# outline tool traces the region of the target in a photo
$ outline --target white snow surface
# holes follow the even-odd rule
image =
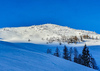
[[[91,53],[96,60],[97,64],[99,67],[100,69],[100,56],[99,58],[100,52],[100,47],[99,49],[100,41],[100,35],[96,33],[91,31],[79,30],[74,29],[67,27],[57,25],[53,24],[45,24],[41,25],[35,25],[27,27],[20,27],[2,28],[0,30],[0,71],[97,71],[93,69],[92,69],[76,63],[65,60],[61,57],[59,58],[49,54],[46,54],[46,52],[47,48],[51,48],[53,52],[54,52],[57,46],[58,46],[61,52],[62,53],[63,53],[63,49],[62,46],[65,45],[68,47],[77,47],[77,48],[80,54],[81,53],[83,48],[84,44],[87,44],[89,48]],[[80,37],[82,35],[88,35],[95,38],[98,37],[98,40],[86,39],[85,38],[85,42],[81,42],[77,44],[72,44],[62,43],[62,44],[60,47],[58,42],[54,42],[51,44],[46,44],[47,40],[45,39],[53,37],[57,38],[61,38],[61,36],[67,36],[65,37],[75,36]],[[32,41],[27,41],[30,39]],[[45,43],[46,45],[44,45]],[[55,44],[57,45],[54,45]]]
[[[52,37],[55,38],[61,38],[61,36],[67,36],[65,37],[75,36],[80,37],[82,35],[90,35],[88,36],[92,37],[96,38],[96,36],[99,40],[90,40],[92,39],[85,40],[87,41],[83,43],[78,45],[78,46],[83,44],[83,46],[86,42],[88,45],[100,45],[99,43],[100,43],[100,35],[96,33],[91,31],[79,30],[73,29],[65,26],[61,26],[53,24],[44,24],[42,25],[35,25],[27,27],[18,27],[4,28],[0,29],[0,40],[4,41],[15,42],[20,42],[18,41],[23,42],[28,42],[29,38],[31,40],[30,43],[41,44],[46,44],[47,40],[45,39],[49,38],[48,39]]]
[[[46,54],[45,52],[47,48],[49,48],[55,49],[55,45],[54,48],[52,48],[53,46],[42,45],[38,45],[29,43],[12,43],[0,41],[0,71],[96,71],[96,70],[86,67],[82,65],[80,65],[76,63],[69,61],[66,60],[61,58],[56,57],[50,54]]]

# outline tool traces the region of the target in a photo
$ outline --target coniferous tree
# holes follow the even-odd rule
[[[60,45],[62,45],[61,41],[59,44]]]
[[[78,52],[76,48],[74,48],[74,62],[78,63]]]
[[[51,49],[47,49],[47,53],[50,54],[52,53],[52,50]]]
[[[81,41],[83,41],[83,37],[81,36],[80,35]]]
[[[78,39],[78,37],[76,35],[73,39],[75,40],[74,43],[77,43]]]
[[[47,49],[47,53],[49,53],[49,49]]]
[[[73,54],[72,46],[69,50],[69,60],[72,61],[72,52]]]
[[[63,58],[68,60],[69,58],[69,54],[68,49],[65,45],[63,50],[64,54],[63,52]]]
[[[82,62],[82,55],[80,53],[78,56],[78,59],[77,63],[82,64],[83,60]]]
[[[58,57],[60,57],[60,52],[57,46],[55,53],[53,54]]]
[[[91,61],[90,64],[91,68],[98,70],[98,67],[95,60],[92,56],[91,54],[91,59],[90,57]]]
[[[98,37],[96,37],[96,40],[98,40]]]
[[[88,47],[86,45],[85,43],[85,45],[82,52],[82,62],[83,60],[82,64],[88,67],[90,67],[90,56]]]

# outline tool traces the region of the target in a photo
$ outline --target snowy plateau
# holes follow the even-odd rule
[[[95,59],[98,67],[100,68],[100,34],[94,33],[96,32],[82,30],[78,30],[67,27],[57,25],[53,24],[45,24],[41,25],[35,25],[27,27],[20,27],[2,28],[0,30],[0,71],[99,71],[76,63],[72,61],[66,60],[62,58],[63,50],[65,44],[68,48],[68,50],[71,46],[72,48],[76,47],[79,53],[82,53],[83,48],[85,44],[86,44],[89,49],[90,52]],[[58,47],[60,51],[61,55],[60,57],[57,57],[53,55],[53,54],[55,51],[56,47]],[[51,54],[47,54],[47,50],[48,48],[52,50],[52,54]]]

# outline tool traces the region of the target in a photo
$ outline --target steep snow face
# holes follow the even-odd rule
[[[47,46],[44,47],[44,45],[36,45],[28,43],[12,43],[4,42],[0,42],[0,71],[97,71],[91,68],[86,67],[82,65],[80,65],[76,63],[62,59],[63,58],[59,58],[49,54],[46,54],[44,51],[49,47]]]
[[[16,41],[20,42],[18,41],[22,42],[26,42],[30,41],[31,43],[42,44],[46,43],[50,38],[53,38],[55,40],[61,39],[64,35],[65,36],[68,38],[71,36],[76,36],[80,38],[80,36],[85,35],[90,35],[88,36],[93,37],[96,38],[97,36],[99,40],[100,35],[95,33],[95,32],[88,31],[82,30],[77,30],[67,27],[65,27],[53,24],[44,24],[42,25],[36,25],[27,27],[23,27],[11,28],[6,28],[0,29],[0,40],[6,41],[10,41],[13,42],[11,41],[15,42],[13,41],[18,42]]]

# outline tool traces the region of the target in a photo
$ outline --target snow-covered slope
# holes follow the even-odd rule
[[[80,65],[73,62],[68,61],[61,58],[56,57],[52,55],[47,54],[45,53],[46,49],[50,47],[51,46],[43,45],[37,45],[29,43],[13,43],[5,42],[1,41],[0,44],[0,71],[96,71],[96,70]]]
[[[97,46],[95,48],[90,46],[95,45],[100,45],[100,35],[95,33],[96,32],[82,30],[78,30],[67,27],[57,25],[53,24],[44,24],[42,25],[37,25],[26,27],[20,27],[4,28],[0,29],[0,63],[0,71],[96,71],[92,69],[81,65],[77,64],[76,63],[65,60],[61,57],[59,58],[49,54],[46,54],[46,52],[48,48],[52,49],[52,54],[53,54],[57,46],[60,50],[62,54],[63,52],[63,45],[67,45],[67,47],[81,47],[79,48],[78,49],[79,52],[80,54],[85,43],[92,48],[89,49],[94,58],[95,57],[97,64],[100,68],[100,64],[99,55],[96,54],[100,54],[99,49]],[[76,37],[81,38],[79,37],[84,35],[89,35],[87,36],[91,37],[90,39],[84,39],[84,42],[81,42],[77,44],[73,43],[69,44],[65,41],[66,42],[61,41],[63,37],[69,38],[73,36],[78,36]],[[38,45],[41,44],[47,44],[48,41],[51,41],[49,40],[53,38],[53,44],[59,44],[58,40],[59,41],[63,44],[61,45],[50,45],[52,44],[44,45]],[[91,39],[93,36],[94,39]],[[96,39],[97,38],[99,39]],[[17,42],[19,43],[16,43]],[[36,44],[33,44],[34,43]]]
[[[76,36],[80,38],[80,36],[85,35],[89,35],[91,37],[95,38],[97,37],[99,39],[100,37],[100,35],[95,33],[95,32],[88,31],[82,30],[78,30],[67,27],[57,25],[53,24],[44,24],[42,25],[36,25],[27,27],[23,27],[9,28],[4,28],[0,29],[0,40],[6,41],[10,41],[11,43],[11,41],[15,42],[19,41],[17,42],[21,41],[19,42],[26,42],[30,41],[31,43],[42,44],[46,44],[50,38],[54,38],[52,39],[56,40],[60,39],[65,36],[68,38],[72,36]],[[86,40],[85,44],[86,42],[90,44],[91,42],[92,41],[93,44],[94,42],[94,41],[90,40]],[[100,40],[99,40],[95,40],[98,42],[97,45],[99,42]]]

